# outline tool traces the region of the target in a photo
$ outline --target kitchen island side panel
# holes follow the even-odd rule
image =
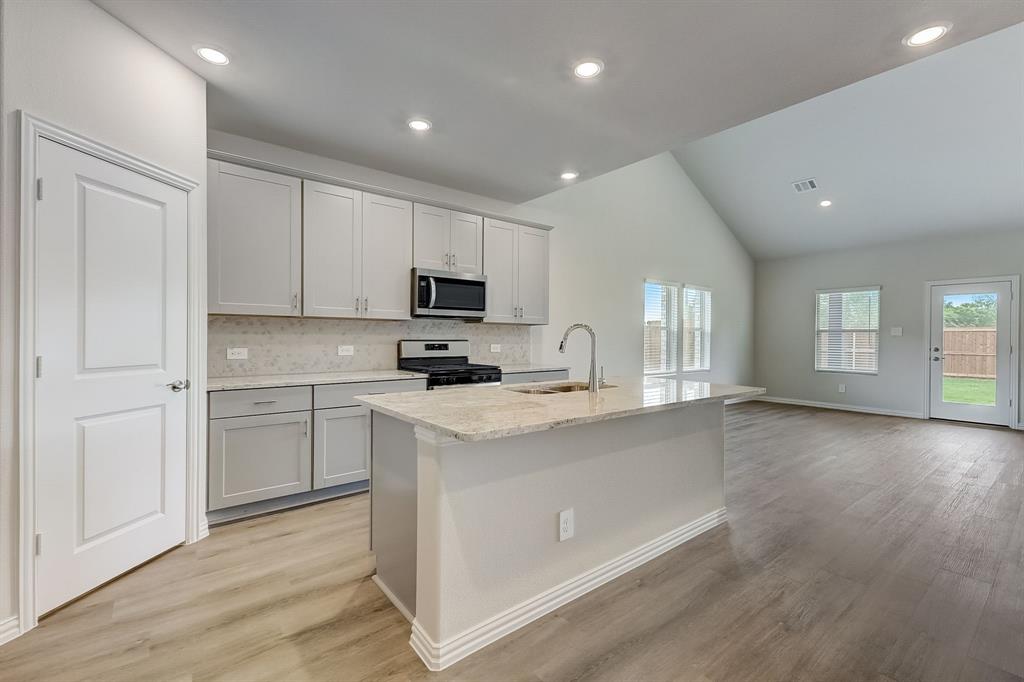
[[[417,622],[433,642],[444,643],[494,617],[641,546],[724,508],[724,452],[723,405],[717,402],[499,439],[470,443],[425,437],[425,430],[417,428],[419,459]],[[558,538],[559,511],[574,509],[575,537],[561,543]]]

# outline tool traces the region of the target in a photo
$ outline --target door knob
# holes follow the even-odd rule
[[[938,362],[942,360],[942,358],[940,357],[933,357],[932,360],[934,362]]]
[[[177,380],[171,383],[165,385],[175,392],[179,392],[183,390],[188,390],[190,387],[190,380],[186,379],[187,380]]]
[[[940,350],[940,348],[938,347],[933,347],[932,350],[932,352],[938,353]]]

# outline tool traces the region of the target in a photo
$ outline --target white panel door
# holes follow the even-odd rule
[[[186,378],[187,288],[187,195],[180,190],[48,140],[38,142],[38,166],[46,194],[37,204],[36,349],[42,374],[35,381],[36,532],[41,534],[41,552],[36,560],[37,614],[46,612],[185,540],[186,391],[174,392],[167,385]]]
[[[452,211],[418,203],[414,207],[414,238],[413,253],[415,267],[434,270],[450,270],[451,232]]]
[[[517,236],[518,225],[499,220],[487,218],[484,222],[484,273],[487,277],[486,293],[487,297],[487,316],[484,321],[496,323],[518,323],[517,283],[518,275],[516,263],[518,243]]]
[[[209,312],[260,315],[300,315],[301,264],[301,181],[295,178],[218,161],[209,161],[208,166],[208,306]]]
[[[457,212],[452,212],[451,226],[451,234],[452,270],[459,273],[470,274],[483,274],[483,222],[480,216]]]
[[[549,231],[524,226],[520,226],[518,234],[518,301],[520,322],[527,324],[548,324],[549,252]]]
[[[314,411],[313,488],[317,489],[370,479],[370,422],[369,409],[358,406],[332,409],[323,409]]]
[[[362,270],[362,192],[307,180],[303,182],[304,264],[303,316],[326,317],[358,317],[360,313]]]
[[[929,348],[930,386],[930,417],[975,422],[1008,426],[1011,422],[1011,298],[1012,284],[1009,280],[966,284],[936,285],[931,286],[931,339]]]
[[[363,193],[363,317],[380,319],[410,319],[413,220],[411,202]]]

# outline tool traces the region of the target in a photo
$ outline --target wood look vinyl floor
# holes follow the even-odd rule
[[[374,559],[368,551],[368,498],[363,495],[217,528],[206,541],[177,549],[46,618],[36,630],[0,648],[0,680],[26,680],[489,680],[700,680],[950,680],[1006,682],[1024,677],[1024,434],[998,429],[754,403],[727,407],[727,495],[730,522],[605,585],[441,673],[427,673],[408,645],[410,627],[370,580]]]

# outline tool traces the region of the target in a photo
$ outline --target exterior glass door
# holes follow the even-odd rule
[[[1011,282],[999,281],[969,284],[937,285],[931,286],[930,375],[930,417],[1002,425],[1010,425],[1010,350]]]

